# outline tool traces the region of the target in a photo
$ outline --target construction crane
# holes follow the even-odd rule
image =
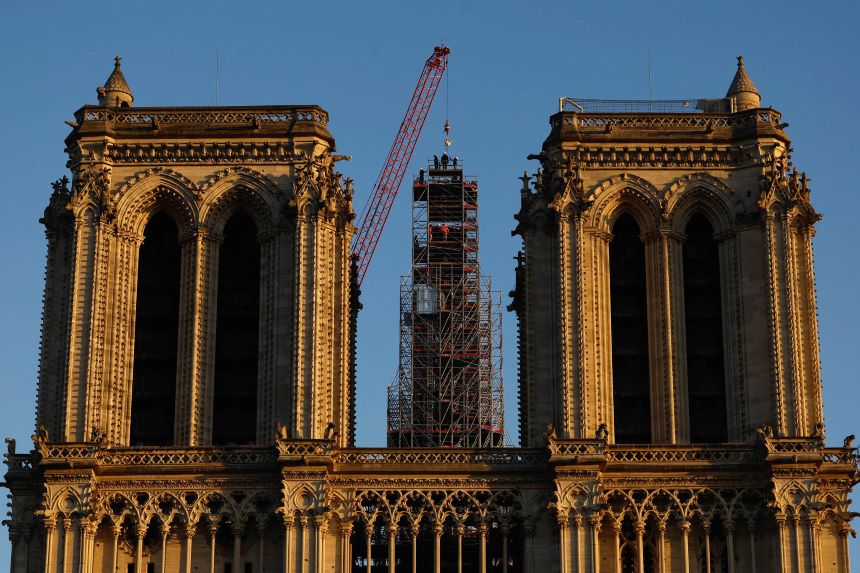
[[[374,191],[365,205],[352,245],[352,254],[358,258],[357,282],[360,286],[366,274],[385,224],[389,215],[417,142],[442,78],[447,68],[447,59],[450,49],[446,46],[436,46],[432,54],[426,61],[411,99],[404,118],[390,150],[386,161],[374,187]]]

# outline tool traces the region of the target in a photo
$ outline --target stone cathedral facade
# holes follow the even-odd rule
[[[561,101],[533,175],[524,174],[515,232],[523,238],[511,308],[519,318],[520,440],[519,448],[360,448],[353,445],[356,314],[360,308],[349,248],[353,231],[352,182],[340,175],[326,111],[314,106],[137,108],[118,61],[95,105],[78,109],[66,144],[72,178],[56,181],[44,218],[48,247],[34,449],[20,453],[9,440],[5,481],[11,492],[10,528],[13,573],[489,573],[848,572],[849,492],[858,479],[858,456],[850,435],[840,447],[825,447],[811,238],[819,216],[810,204],[808,178],[791,166],[791,145],[779,112],[765,108],[741,61],[726,98],[680,102]]]

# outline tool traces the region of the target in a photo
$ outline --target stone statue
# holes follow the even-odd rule
[[[34,434],[33,439],[34,443],[45,443],[49,442],[49,437],[48,432],[44,425],[40,424],[35,435]]]
[[[601,423],[598,427],[596,433],[596,438],[599,440],[606,441],[608,438],[608,428],[606,423]]]
[[[773,437],[773,429],[770,425],[765,423],[757,427],[756,430],[762,442],[766,442]]]
[[[279,422],[276,422],[276,428],[275,437],[276,441],[284,441],[289,439],[287,427]]]
[[[558,438],[557,432],[554,425],[551,421],[547,420],[546,425],[546,430],[543,435],[545,442],[549,444]]]
[[[335,441],[338,436],[337,428],[333,422],[329,422],[325,430],[324,439],[328,441]]]
[[[91,429],[90,439],[89,441],[99,446],[105,446],[107,439],[106,432],[97,426],[93,426]]]
[[[823,443],[825,438],[824,429],[824,425],[821,421],[815,424],[811,437],[816,438]]]
[[[843,442],[843,448],[848,449],[853,449],[853,443],[855,439],[855,435],[851,433],[851,435],[846,436]]]

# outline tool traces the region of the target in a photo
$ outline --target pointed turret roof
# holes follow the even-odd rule
[[[133,95],[121,69],[121,57],[116,55],[114,68],[103,86],[98,88],[99,102],[100,105],[130,105],[133,100]]]
[[[760,96],[760,94],[747,73],[744,66],[743,56],[738,56],[737,58],[738,64],[736,73],[725,97],[731,97],[741,93],[753,93]]]

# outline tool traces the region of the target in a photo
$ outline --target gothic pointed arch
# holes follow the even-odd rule
[[[254,218],[244,209],[237,209],[225,222],[221,233],[222,239],[218,253],[218,259],[212,411],[212,444],[223,445],[252,443],[256,440],[258,406],[258,388],[260,316],[260,285],[261,251],[257,237],[259,233]]]
[[[240,166],[227,168],[210,177],[201,185],[200,200],[201,219],[203,227],[216,234],[220,234],[229,217],[239,209],[243,207],[253,219],[260,233],[269,233],[276,223],[282,207],[283,193],[272,180],[261,173],[249,168]]]
[[[178,228],[174,220],[164,211],[157,211],[149,219],[143,230],[144,238],[138,253],[134,341],[134,357],[131,394],[130,445],[170,445],[174,444],[175,407],[177,391],[177,369],[181,268],[181,251]]]
[[[682,261],[686,356],[690,439],[693,443],[704,442],[723,442],[728,440],[728,405],[723,324],[724,317],[719,247],[714,226],[709,217],[700,211],[692,214],[684,228],[684,242],[682,248]]]
[[[593,194],[594,202],[587,212],[587,219],[595,226],[606,232],[610,232],[616,218],[624,211],[635,219],[643,233],[649,232],[656,228],[660,219],[659,215],[658,190],[653,184],[646,180],[632,174],[625,173],[605,179],[597,185]]]
[[[668,186],[660,202],[662,217],[667,220],[676,232],[683,233],[688,220],[697,212],[705,213],[717,233],[728,232],[734,225],[735,217],[734,190],[722,181],[708,174],[696,173],[680,177]]]
[[[197,192],[196,186],[185,176],[166,168],[155,168],[138,173],[121,187],[112,201],[116,212],[116,220],[119,231],[131,235],[139,236],[152,214],[158,210],[164,210],[174,219],[182,235],[189,233],[195,229],[199,220],[196,202]]]
[[[609,246],[609,266],[612,366],[613,424],[615,443],[650,443],[652,439],[651,430],[648,323],[647,310],[646,254],[639,224],[629,212],[624,211],[616,219],[611,227],[613,238]]]

